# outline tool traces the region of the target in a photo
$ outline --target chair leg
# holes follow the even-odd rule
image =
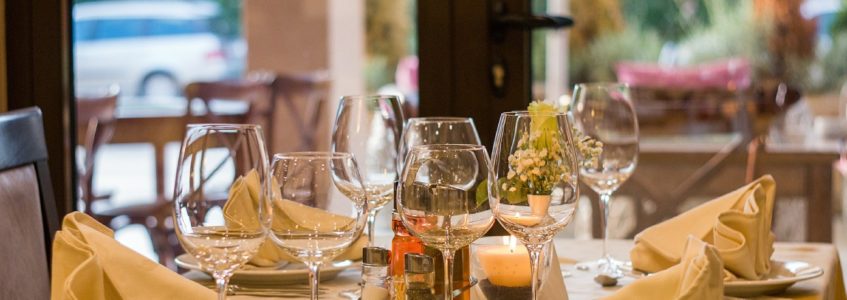
[[[159,259],[159,263],[171,269],[175,270],[176,266],[174,261],[175,255],[172,247],[169,242],[167,231],[162,223],[163,219],[158,221],[155,227],[147,229],[152,241],[154,249],[157,253]]]

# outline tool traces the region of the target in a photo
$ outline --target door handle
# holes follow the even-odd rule
[[[572,18],[565,16],[543,15],[529,15],[525,14],[509,13],[503,0],[493,3],[489,24],[490,37],[495,47],[492,48],[490,68],[490,74],[491,86],[495,95],[502,97],[505,93],[505,86],[508,76],[508,68],[504,59],[498,50],[500,46],[504,44],[507,31],[512,30],[522,30],[526,31],[538,29],[561,29],[573,26],[574,22]]]
[[[563,28],[572,26],[574,23],[571,18],[563,16],[541,15],[524,15],[502,14],[494,17],[493,24],[497,28],[511,28],[529,30],[546,28],[553,29]]]

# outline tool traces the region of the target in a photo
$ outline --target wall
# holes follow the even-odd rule
[[[327,150],[329,145],[331,125],[335,115],[336,101],[342,94],[361,94],[364,90],[364,0],[244,0],[244,32],[248,47],[247,70],[268,70],[287,74],[321,71],[328,71],[332,82],[328,100],[323,107],[322,118],[318,129],[317,150]],[[298,151],[297,134],[290,131],[297,127],[288,117],[292,113],[303,113],[286,111],[284,107],[278,106],[278,110],[275,114],[274,145],[268,145],[272,152]]]

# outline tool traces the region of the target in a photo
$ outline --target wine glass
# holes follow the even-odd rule
[[[489,181],[489,193],[493,202],[492,209],[497,219],[506,230],[520,240],[526,247],[530,255],[532,278],[532,298],[537,299],[541,282],[539,281],[540,257],[545,245],[571,222],[578,205],[578,158],[575,152],[570,126],[566,113],[551,110],[549,111],[530,111],[508,112],[501,114],[498,126],[492,157],[492,161],[495,171],[495,180]]]
[[[363,178],[363,182],[368,195],[368,243],[372,246],[374,242],[375,219],[377,212],[394,197],[394,185],[398,178],[396,162],[402,128],[404,122],[400,104],[397,96],[375,95],[373,96],[345,96],[340,100],[332,136],[332,151],[352,153],[359,165]]]
[[[587,137],[599,142],[602,150],[598,158],[582,160],[579,170],[582,182],[600,195],[602,212],[603,238],[603,257],[597,262],[600,267],[600,273],[614,277],[623,276],[620,267],[624,264],[612,258],[605,247],[608,236],[608,218],[612,193],[616,190],[631,176],[637,166],[639,131],[637,117],[631,100],[628,85],[611,83],[576,84],[571,110],[576,128]]]
[[[266,175],[268,170],[268,160],[261,128],[257,125],[216,124],[189,125],[181,148],[177,169],[174,196],[174,210],[175,230],[182,247],[197,260],[199,266],[214,277],[218,291],[219,299],[225,299],[228,282],[234,271],[242,266],[254,256],[265,239],[271,213],[269,206]]]
[[[364,228],[368,211],[368,196],[359,174],[358,167],[351,153],[312,152],[296,152],[275,155],[270,170],[272,203],[274,208],[273,225],[270,230],[272,240],[284,251],[307,265],[309,270],[309,279],[311,286],[311,299],[317,299],[320,266],[329,262],[349,248],[352,243],[360,237]]]
[[[443,144],[415,146],[408,154],[402,174],[398,192],[397,207],[403,223],[409,230],[411,234],[421,239],[425,245],[438,249],[442,252],[444,264],[444,299],[452,299],[453,289],[452,273],[454,252],[458,249],[467,246],[487,232],[493,224],[494,219],[489,206],[486,181],[493,177],[486,149],[482,145]]]
[[[409,119],[403,131],[398,166],[402,169],[403,162],[409,151],[415,146],[421,145],[442,144],[472,144],[477,145],[481,144],[480,139],[472,118],[458,117],[417,117]]]

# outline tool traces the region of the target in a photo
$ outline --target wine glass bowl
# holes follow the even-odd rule
[[[185,250],[198,261],[199,266],[215,278],[220,300],[226,296],[226,287],[233,272],[252,259],[265,239],[272,213],[268,204],[266,177],[268,166],[267,157],[261,129],[258,125],[216,124],[189,125],[180,151],[174,193],[174,210],[175,230],[180,243]]]
[[[486,149],[480,145],[454,144],[416,145],[408,154],[401,177],[398,194],[397,207],[403,223],[411,234],[419,238],[428,246],[438,249],[443,253],[445,268],[444,278],[452,278],[452,266],[453,252],[468,245],[486,233],[493,224],[494,218],[491,212],[488,199],[486,181],[493,177]],[[452,298],[452,280],[445,280],[444,299]]]
[[[628,85],[613,83],[578,84],[574,91],[573,104],[571,108],[576,129],[587,138],[594,140],[601,151],[592,159],[584,159],[580,166],[581,181],[600,195],[602,222],[604,233],[603,257],[597,263],[600,267],[600,273],[617,277],[623,276],[620,267],[623,263],[612,258],[606,250],[605,244],[608,237],[608,218],[611,202],[611,196],[631,175],[637,166],[639,132],[637,116],[631,101]]]
[[[411,149],[415,146],[421,145],[442,144],[481,144],[480,139],[472,118],[458,117],[419,117],[415,118],[410,118],[404,128],[400,148],[400,159],[399,163],[402,167],[403,160]]]
[[[350,153],[310,152],[296,152],[275,155],[271,168],[271,196],[274,213],[270,232],[272,240],[287,254],[309,266],[312,289],[312,299],[317,299],[317,291],[320,266],[331,261],[344,252],[360,237],[365,225],[368,212],[368,197],[360,176],[356,162]]]
[[[341,98],[338,108],[332,136],[332,152],[342,152],[351,153],[357,161],[360,168],[363,184],[368,196],[368,205],[370,212],[368,218],[368,233],[369,243],[373,245],[375,216],[378,210],[394,199],[394,186],[397,180],[397,160],[404,120],[400,103],[396,96],[382,95],[370,96],[346,96]]]
[[[495,178],[489,182],[489,193],[493,202],[492,209],[497,219],[504,228],[522,242],[529,252],[532,269],[532,295],[535,300],[538,293],[538,260],[543,247],[572,221],[578,204],[578,167],[579,159],[576,153],[567,114],[559,111],[552,105],[536,102],[530,105],[530,111],[504,112],[500,118],[492,156]]]

